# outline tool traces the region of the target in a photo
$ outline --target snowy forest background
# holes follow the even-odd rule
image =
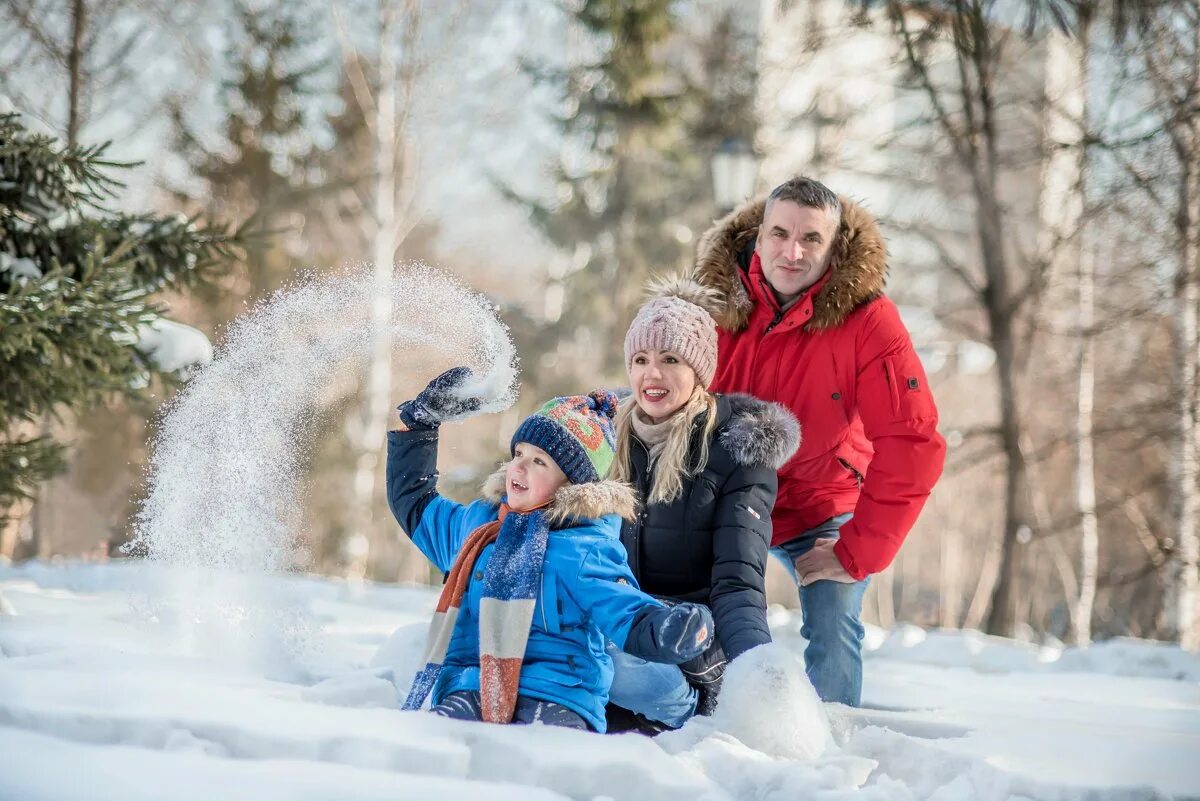
[[[1197,318],[1200,302],[1200,4],[1183,0],[1153,4],[959,1],[851,4],[823,0],[575,2],[159,2],[155,0],[5,0],[0,6],[0,93],[9,98],[0,127],[0,403],[0,559],[118,558],[144,491],[143,471],[160,410],[190,369],[165,357],[162,319],[198,328],[219,348],[228,323],[303,272],[328,272],[348,263],[426,260],[493,298],[520,348],[522,389],[516,408],[444,430],[442,489],[465,499],[497,461],[517,420],[549,395],[624,381],[619,345],[648,275],[687,266],[699,236],[720,213],[709,166],[719,149],[746,142],[758,157],[756,194],[801,171],[862,199],[883,218],[892,249],[889,291],[903,308],[934,385],[950,450],[945,475],[897,561],[867,592],[866,620],[890,628],[896,621],[1083,642],[1124,634],[1199,645],[1197,568],[1200,520]],[[429,581],[429,566],[399,533],[382,496],[380,447],[388,410],[449,364],[412,349],[396,350],[338,393],[314,430],[295,533],[295,568],[378,581]],[[794,605],[796,594],[774,575],[772,600]]]

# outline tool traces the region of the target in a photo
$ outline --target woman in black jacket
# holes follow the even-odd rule
[[[702,602],[712,609],[716,631],[714,646],[698,659],[679,667],[646,662],[611,648],[616,672],[610,696],[613,705],[673,729],[696,713],[707,714],[713,707],[726,661],[771,639],[766,619],[765,574],[777,484],[776,471],[799,446],[799,425],[785,408],[744,395],[718,396],[707,391],[716,369],[717,329],[705,306],[711,303],[709,290],[685,279],[659,285],[656,296],[639,310],[624,343],[632,395],[621,402],[617,417],[617,455],[610,476],[635,486],[644,506],[634,522],[625,522],[621,533],[632,571],[643,590],[668,601]]]

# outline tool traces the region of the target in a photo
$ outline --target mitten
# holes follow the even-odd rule
[[[636,617],[623,650],[632,655],[650,661],[677,664],[693,659],[704,652],[713,639],[714,626],[711,613],[705,605],[691,603],[682,603],[669,607],[649,607]]]
[[[480,408],[482,400],[476,397],[463,398],[456,391],[474,376],[469,367],[455,367],[443,373],[431,381],[414,399],[401,404],[397,408],[401,419],[407,428],[434,428],[444,421],[465,417]]]

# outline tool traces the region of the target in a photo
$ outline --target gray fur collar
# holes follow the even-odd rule
[[[799,449],[801,438],[800,425],[792,413],[779,403],[767,402],[746,394],[732,393],[723,396],[730,404],[730,416],[720,432],[720,439],[735,461],[744,466],[765,466],[777,470]]]
[[[609,479],[585,484],[567,484],[557,490],[553,503],[546,512],[547,523],[552,527],[561,527],[573,521],[594,519],[610,514],[616,514],[627,520],[633,520],[637,511],[637,499],[634,489],[626,484]],[[505,495],[505,464],[501,464],[499,468],[487,478],[482,489],[483,498],[498,505]]]

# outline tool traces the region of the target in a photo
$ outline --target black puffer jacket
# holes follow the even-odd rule
[[[684,477],[682,494],[671,504],[646,505],[634,522],[626,521],[621,531],[632,571],[644,591],[662,598],[708,604],[714,616],[717,640],[729,659],[771,639],[766,620],[765,575],[771,531],[771,513],[777,490],[776,471],[799,446],[799,424],[780,404],[766,403],[747,395],[732,394],[717,397],[717,421],[706,467],[695,477]],[[635,436],[631,451],[634,484],[643,499],[648,499],[653,480],[648,464],[649,451]],[[695,421],[690,454],[698,455],[704,415]]]

